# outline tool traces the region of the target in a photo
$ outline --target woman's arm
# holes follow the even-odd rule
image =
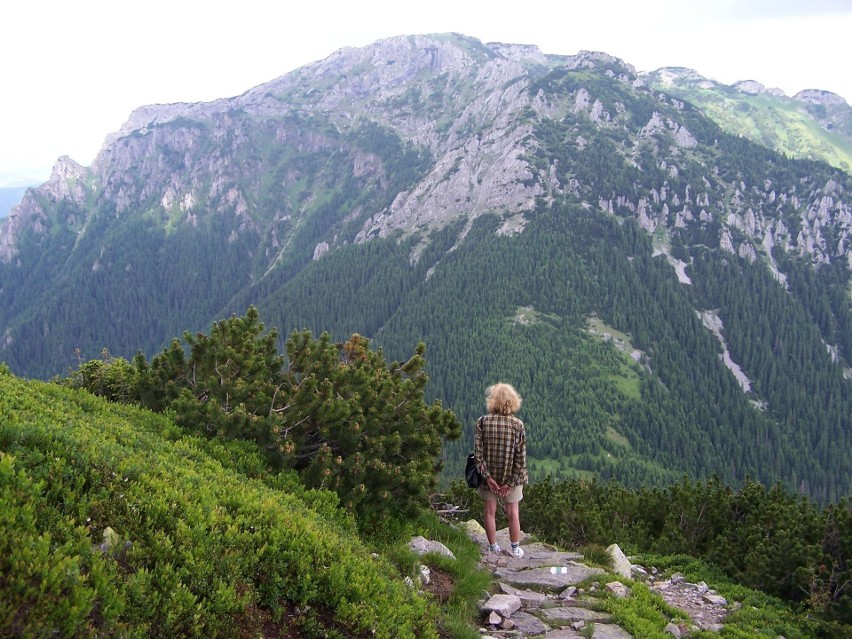
[[[484,456],[484,448],[482,432],[482,421],[480,417],[476,423],[474,433],[474,456],[476,461],[477,469],[486,481],[490,476]]]
[[[512,485],[521,485],[527,483],[528,478],[526,454],[525,426],[521,422],[515,443],[511,479]]]

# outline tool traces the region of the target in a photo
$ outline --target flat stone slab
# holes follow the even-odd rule
[[[554,546],[541,542],[534,541],[524,545],[525,550],[529,549],[529,552],[537,553],[540,552],[558,552],[558,549]]]
[[[540,605],[547,600],[547,595],[539,592],[519,589],[505,583],[499,582],[500,589],[507,595],[513,595],[519,598],[524,605],[528,606],[532,605],[535,606]]]
[[[727,600],[723,596],[716,594],[708,593],[702,595],[703,600],[713,605],[723,607],[727,605]]]
[[[633,639],[632,635],[617,625],[609,624],[598,624],[596,623],[594,627],[594,631],[592,635],[592,639]]]
[[[487,547],[488,544],[485,531],[475,520],[464,524],[465,529],[471,539]],[[496,531],[496,541],[504,549],[509,548],[511,544],[509,531],[507,527]],[[525,535],[522,531],[520,541],[523,542]]]
[[[494,573],[499,579],[513,586],[560,591],[568,586],[577,584],[592,576],[604,574],[602,569],[589,567],[570,561],[565,565],[537,568],[529,570],[512,571],[507,568],[498,568]]]
[[[570,629],[559,629],[557,630],[553,630],[545,634],[545,639],[573,639],[582,638],[582,635],[578,632],[574,630]]]
[[[542,567],[563,566],[569,562],[584,558],[581,554],[572,552],[536,551],[525,547],[525,556],[520,558],[513,557],[508,563],[506,568],[510,570],[515,570],[530,569]]]
[[[531,637],[544,634],[551,629],[538,618],[524,611],[518,611],[509,618],[515,623],[515,630],[519,632],[526,637]]]
[[[560,622],[569,623],[577,621],[583,621],[587,623],[600,623],[612,619],[608,613],[591,610],[587,608],[572,606],[564,606],[555,608],[543,609],[540,611],[547,622]]]

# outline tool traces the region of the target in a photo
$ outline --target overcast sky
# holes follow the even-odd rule
[[[455,31],[487,41],[536,44],[546,53],[571,55],[585,49],[609,52],[645,72],[665,66],[685,66],[727,85],[748,78],[792,94],[809,87],[832,91],[852,102],[852,0],[627,0],[508,2],[501,0],[433,0],[408,4],[383,0],[280,2],[241,0],[226,3],[215,0],[148,0],[141,2],[110,0],[7,0],[0,11],[0,186],[45,181],[56,158],[66,154],[85,165],[90,165],[107,134],[118,129],[136,107],[152,103],[198,102],[233,96],[347,46],[357,47],[394,35]]]

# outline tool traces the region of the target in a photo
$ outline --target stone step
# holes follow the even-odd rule
[[[604,570],[587,566],[573,561],[558,564],[554,561],[552,566],[528,569],[514,570],[507,568],[497,568],[493,573],[498,579],[510,585],[555,593],[563,590],[569,586],[575,585],[592,576],[605,574]]]

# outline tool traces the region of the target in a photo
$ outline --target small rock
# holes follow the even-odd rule
[[[108,554],[111,549],[115,548],[120,540],[119,536],[112,528],[108,526],[103,531],[102,537],[103,539],[102,543],[97,547],[103,554]]]
[[[606,583],[605,590],[617,598],[623,599],[628,597],[629,591],[627,587],[623,583],[616,581],[612,581],[614,582]]]
[[[572,598],[577,594],[578,590],[576,586],[569,586],[560,593],[559,596],[560,599],[568,599]]]
[[[585,627],[586,623],[586,622],[582,620],[579,620],[572,623],[571,626],[574,630],[578,631]]]
[[[493,611],[506,618],[510,617],[521,608],[521,601],[519,597],[512,595],[508,595],[498,594],[491,597],[482,608],[486,611]]]
[[[673,623],[668,623],[665,628],[664,631],[674,636],[675,638],[679,639],[683,636],[680,629],[679,626]]]
[[[470,535],[477,536],[481,535],[485,535],[485,530],[479,522],[473,519],[466,521],[459,525],[463,529]]]
[[[696,585],[698,592],[701,594],[705,593],[709,591],[709,588],[705,582],[702,581],[697,584]]]
[[[643,579],[648,577],[648,571],[640,565],[634,564],[631,567],[631,575],[633,579]]]
[[[685,577],[680,573],[673,573],[675,574],[671,575],[670,580],[669,580],[671,584],[677,584],[681,583],[685,581]]]
[[[488,614],[487,623],[492,626],[496,626],[500,625],[503,620],[502,616],[496,612],[493,611]]]
[[[437,553],[455,559],[454,554],[445,545],[440,542],[428,540],[421,536],[415,536],[409,543],[409,548],[414,552],[421,555],[428,553]]]
[[[515,622],[510,619],[506,618],[500,622],[500,628],[503,630],[513,630],[515,627]]]
[[[420,580],[423,585],[429,585],[431,578],[431,571],[429,567],[425,565],[420,565],[419,571],[420,573]]]
[[[727,600],[720,595],[711,593],[708,592],[702,595],[703,600],[713,605],[723,606],[727,606]]]
[[[703,630],[711,632],[720,632],[724,629],[724,625],[719,623],[710,623],[702,625]]]

